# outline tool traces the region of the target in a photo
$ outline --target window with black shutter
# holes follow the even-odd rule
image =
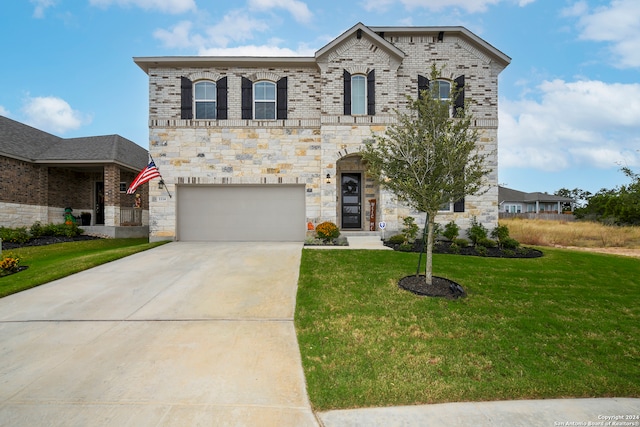
[[[226,120],[228,117],[228,111],[227,102],[228,94],[227,77],[223,77],[216,82],[217,90],[217,118],[221,120]]]
[[[367,115],[375,115],[375,70],[371,70],[367,76]]]
[[[242,119],[252,119],[253,103],[253,85],[252,81],[244,77],[243,76],[241,84],[241,105]]]
[[[286,76],[277,81],[277,119],[282,120],[287,119],[287,110],[288,106],[287,93],[287,88],[288,80]]]
[[[351,115],[351,75],[348,71],[344,70],[343,74],[344,86],[344,94],[343,98],[344,102],[344,115]]]
[[[463,198],[454,203],[453,210],[455,212],[465,212],[465,199]]]
[[[456,85],[456,96],[454,100],[454,106],[453,117],[457,117],[457,113],[459,108],[464,110],[465,96],[465,79],[464,75],[458,77],[454,80]]]
[[[418,98],[422,100],[422,95],[423,91],[429,91],[429,80],[426,76],[418,75]]]
[[[192,83],[190,79],[186,77],[181,77],[181,119],[193,119],[193,98]]]

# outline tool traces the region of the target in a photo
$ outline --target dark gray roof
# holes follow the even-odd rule
[[[548,194],[540,192],[527,193],[499,186],[499,203],[508,202],[536,203],[536,201],[541,202],[573,202],[574,200],[570,198]]]
[[[118,135],[113,135],[73,138],[61,138],[7,118],[0,115],[0,155],[36,163],[66,164],[71,163],[116,163],[135,170],[140,170],[145,167],[148,162],[148,151],[131,141]]]

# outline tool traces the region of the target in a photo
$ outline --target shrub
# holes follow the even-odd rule
[[[398,248],[399,251],[404,252],[411,252],[413,249],[413,245],[409,244],[402,243]]]
[[[330,240],[339,237],[340,232],[337,226],[333,223],[328,221],[317,225],[316,228],[316,233],[318,237],[324,240]]]
[[[464,248],[468,246],[469,245],[469,241],[467,239],[461,238],[455,238],[452,244],[454,244],[460,248]]]
[[[414,242],[416,240],[419,229],[418,225],[415,222],[415,218],[411,216],[403,217],[404,228],[402,230],[404,237],[404,243],[406,244],[410,242]]]
[[[397,234],[388,238],[388,242],[392,244],[403,244],[405,241],[405,236],[402,234]]]
[[[0,238],[4,241],[15,243],[26,243],[30,239],[30,235],[27,231],[26,227],[21,227],[13,229],[10,228],[0,227]]]
[[[486,238],[482,238],[476,242],[477,247],[490,248],[494,248],[497,246],[497,242],[493,240]]]
[[[42,236],[44,232],[44,228],[40,222],[36,222],[31,226],[30,230],[30,234],[32,238],[37,238]]]
[[[476,246],[476,252],[481,256],[486,256],[487,254],[487,248],[483,246]]]
[[[474,246],[477,246],[479,241],[484,240],[482,239],[487,239],[488,235],[488,230],[482,224],[478,222],[475,216],[474,216],[471,223],[471,227],[467,230],[467,234]]]
[[[19,269],[20,258],[12,255],[8,255],[0,259],[0,275],[4,275],[17,272]]]
[[[502,241],[501,242],[502,247],[505,249],[515,249],[519,247],[520,243],[516,240],[512,238],[508,237]]]
[[[448,239],[448,240],[453,241],[458,237],[459,233],[459,226],[453,221],[452,221],[445,225],[444,232],[441,234]]]

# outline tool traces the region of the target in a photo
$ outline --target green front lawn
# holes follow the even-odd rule
[[[167,242],[149,243],[147,238],[139,239],[104,239],[62,243],[45,246],[26,247],[3,251],[2,256],[14,255],[20,257],[20,265],[29,266],[26,270],[6,276],[0,277],[0,297],[25,290],[72,274],[102,264],[142,251],[155,247]]]
[[[451,255],[434,255],[434,274],[454,280],[465,288],[468,298],[454,301],[416,296],[397,288],[398,278],[415,273],[417,254],[385,251],[331,251],[303,250],[295,320],[310,399],[315,410],[360,407],[406,405],[444,402],[573,397],[640,396],[640,259],[544,248],[545,257],[534,259],[500,259]]]

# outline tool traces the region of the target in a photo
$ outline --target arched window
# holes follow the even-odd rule
[[[353,75],[351,78],[351,115],[363,115],[367,114],[367,80],[366,76],[362,75]]]
[[[216,119],[216,113],[217,109],[216,102],[217,96],[216,83],[209,81],[201,81],[195,83],[194,99],[195,107],[195,119]]]
[[[276,120],[276,84],[269,81],[260,81],[254,84],[254,118],[259,119]]]
[[[436,80],[435,83],[436,84],[438,89],[437,92],[438,99],[442,100],[443,101],[449,101],[451,97],[451,84],[449,81],[443,80]]]

